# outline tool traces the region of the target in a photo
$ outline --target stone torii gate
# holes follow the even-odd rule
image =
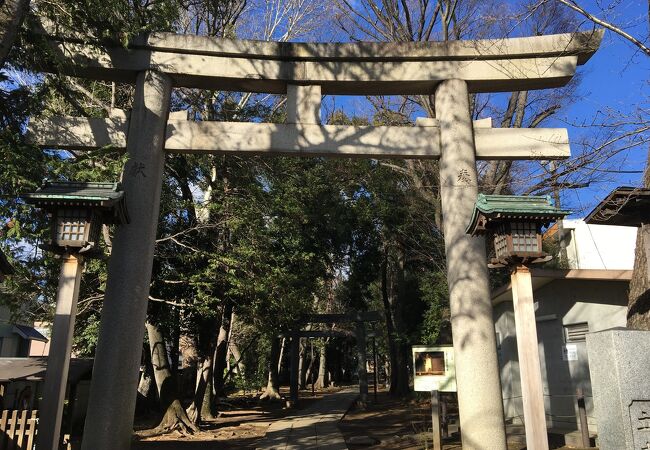
[[[353,311],[346,314],[333,313],[309,315],[301,321],[301,325],[319,323],[354,323],[355,327],[354,335],[357,341],[357,352],[358,358],[357,371],[359,382],[360,401],[364,406],[367,402],[368,390],[368,383],[366,365],[367,358],[366,353],[366,335],[365,322],[379,322],[382,318],[378,311]],[[348,335],[339,331],[327,330],[311,330],[307,331],[295,330],[289,334],[291,339],[290,356],[290,402],[292,406],[296,406],[299,399],[299,354],[300,338],[337,337],[348,337]]]
[[[598,48],[603,33],[595,32],[497,40],[403,43],[314,44],[243,41],[170,34],[153,34],[134,40],[128,48],[99,46],[51,38],[50,44],[57,57],[57,67],[74,76],[135,84],[135,101],[130,117],[110,117],[106,119],[56,118],[31,125],[35,141],[48,148],[90,149],[110,144],[126,149],[128,157],[122,180],[131,222],[118,228],[113,244],[82,449],[87,450],[129,449],[131,438],[142,340],[148,298],[165,152],[204,153],[226,152],[376,158],[439,158],[443,222],[463,448],[505,450],[506,445],[499,375],[483,239],[464,234],[477,196],[476,159],[556,159],[569,157],[568,137],[565,129],[493,129],[471,120],[468,96],[469,92],[498,92],[550,88],[565,85]],[[288,119],[286,124],[197,122],[168,118],[171,88],[182,87],[287,94]],[[356,95],[434,95],[437,118],[421,120],[416,127],[364,127],[320,125],[321,94]]]

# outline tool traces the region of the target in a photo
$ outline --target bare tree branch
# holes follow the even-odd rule
[[[613,24],[595,16],[587,11],[573,0],[554,0],[577,12],[593,22],[619,35],[638,47],[646,56],[650,56],[650,48],[648,47],[642,42],[619,27]],[[650,20],[650,3],[649,5],[649,22]],[[549,0],[544,0],[545,2]]]

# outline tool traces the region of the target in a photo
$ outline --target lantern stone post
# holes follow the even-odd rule
[[[487,270],[484,262],[486,258],[484,239],[465,235],[465,228],[469,220],[478,191],[473,125],[470,113],[467,83],[461,80],[450,80],[440,83],[435,94],[435,107],[440,126],[441,147],[440,174],[443,225],[455,360],[462,443],[464,449],[477,449],[506,450],[505,429],[492,309]]]
[[[72,346],[80,285],[85,255],[92,256],[98,253],[97,247],[101,228],[104,223],[120,224],[129,221],[123,202],[123,194],[119,189],[119,183],[46,182],[37,192],[23,195],[25,200],[51,212],[51,242],[42,247],[62,255],[62,263],[56,300],[56,306],[46,370],[37,439],[38,450],[59,450],[61,440],[61,428]]]
[[[475,236],[489,234],[493,236],[495,257],[491,261],[490,267],[510,267],[519,366],[527,448],[537,450],[548,450],[548,440],[538,344],[531,274],[528,265],[549,261],[551,257],[542,250],[542,228],[570,212],[553,207],[548,197],[491,195],[480,194],[466,232]]]
[[[43,394],[40,410],[40,416],[38,428],[37,443],[39,450],[59,450],[60,436],[73,337],[80,283],[83,267],[82,257],[74,254],[67,254],[63,257],[57,293],[55,317],[51,335],[50,348],[47,364]]]
[[[524,265],[514,265],[511,269],[511,277],[513,304],[522,397],[526,437],[527,448],[539,450],[548,450],[548,443],[540,361],[539,356],[535,314],[532,281],[529,269]]]

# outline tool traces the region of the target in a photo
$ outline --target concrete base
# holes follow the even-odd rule
[[[629,330],[622,328],[614,328],[587,335],[587,346],[594,401],[594,408],[599,430],[598,437],[600,450],[619,450],[624,449],[635,450],[650,449],[650,331]]]

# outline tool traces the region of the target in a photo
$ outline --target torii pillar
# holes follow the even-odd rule
[[[453,79],[440,82],[435,93],[435,108],[440,127],[441,150],[440,167],[440,185],[447,270],[458,394],[461,433],[463,449],[487,449],[506,450],[506,440],[501,389],[486,260],[485,239],[471,236],[465,233],[478,193],[478,180],[475,159],[474,135],[470,110],[467,83],[461,80]]]
[[[131,115],[127,148],[129,158],[121,178],[131,222],[117,229],[108,268],[108,276],[99,335],[82,444],[82,450],[109,450],[130,448],[139,371],[152,268],[164,164],[164,141],[171,91],[171,77],[159,72],[149,70],[140,73],[137,78],[134,106]]]

